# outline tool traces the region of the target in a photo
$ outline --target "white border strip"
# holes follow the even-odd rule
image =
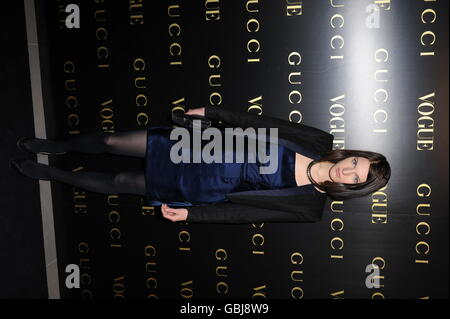
[[[39,55],[39,46],[37,32],[35,5],[34,0],[24,0],[26,26],[31,84],[32,99],[34,118],[35,136],[39,138],[46,138],[46,132],[44,111],[43,104],[41,75]],[[52,198],[50,181],[39,180],[40,190],[40,196],[42,219],[47,283],[49,299],[60,299],[56,246],[54,224]],[[39,154],[37,158],[39,163],[48,164],[48,156]]]

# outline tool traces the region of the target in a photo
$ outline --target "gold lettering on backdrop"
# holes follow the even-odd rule
[[[252,237],[252,242],[253,246],[263,246],[264,244],[264,236],[261,234],[254,234]],[[264,250],[257,250],[253,249],[252,252],[254,254],[264,254]]]
[[[71,80],[71,83],[76,84],[75,72],[76,70],[75,63],[72,61],[65,61],[63,64],[63,71],[64,73],[63,77],[65,80],[65,85],[66,91],[76,91],[74,92],[65,92],[68,94],[65,99],[65,105],[68,112],[66,116],[67,122],[67,133],[70,135],[76,135],[80,134],[79,126],[80,120],[78,112],[79,108],[78,100],[78,96],[76,90],[76,85],[69,89],[67,82]],[[87,205],[86,194],[85,190],[72,187],[73,201],[73,210],[75,214],[88,214]],[[83,169],[83,167],[75,168],[75,171]]]
[[[139,128],[147,127],[149,123],[149,119],[148,110],[149,108],[148,103],[148,99],[146,94],[147,82],[147,76],[145,72],[146,66],[145,60],[142,58],[136,58],[133,62],[133,70],[135,71],[134,84],[135,93],[136,95],[135,100],[135,104],[137,107],[137,111],[136,120]]]
[[[140,25],[144,24],[144,15],[143,0],[129,0],[129,3],[130,25]]]
[[[79,242],[77,248],[79,256],[80,277],[81,299],[93,299],[92,282],[91,266],[90,247],[87,242]]]
[[[341,1],[335,0],[330,0],[330,3],[331,7],[335,8],[344,7],[344,4],[335,4],[336,1],[336,3],[340,2],[344,2],[344,0],[339,0]]]
[[[304,295],[304,291],[302,287],[299,286],[299,283],[303,283],[303,270],[301,266],[298,266],[303,264],[304,259],[303,255],[299,252],[293,252],[290,257],[291,265],[295,265],[296,269],[291,271],[291,275],[290,278],[294,283],[294,287],[292,287],[291,292],[291,297],[294,299],[302,299]]]
[[[382,188],[381,188],[377,191],[371,194],[372,202],[371,209],[372,213],[371,216],[371,220],[372,224],[378,223],[383,224],[387,224],[387,195],[386,188],[387,190],[387,185],[386,185]]]
[[[58,23],[59,29],[67,30],[66,22],[67,14],[65,10],[67,5],[66,1],[64,0],[57,0],[58,6],[58,14],[57,12]]]
[[[118,197],[117,195],[111,195],[107,197],[107,204],[110,206],[119,206],[119,202]]]
[[[215,20],[220,20],[220,13],[219,0],[206,0],[205,3],[205,19],[206,21]]]
[[[264,237],[262,234],[258,233],[257,233],[252,236],[252,246],[261,246],[261,243],[264,243]],[[254,223],[252,224],[252,228],[253,230],[257,228],[262,229],[264,226],[264,222],[260,222],[262,223]],[[255,255],[264,255],[264,250],[257,250],[254,248],[253,247],[252,254]]]
[[[418,240],[415,246],[415,251],[416,255],[418,255],[414,262],[417,264],[429,264],[428,254],[430,250],[430,244],[427,242],[431,240],[431,228],[429,219],[431,214],[431,204],[429,203],[432,190],[431,186],[425,183],[418,185],[416,191],[417,195],[421,201],[426,200],[426,203],[421,203],[417,204],[416,209],[416,216],[421,217],[416,225],[415,229]]]
[[[179,251],[184,252],[191,252],[190,235],[191,234],[187,231],[180,231],[178,237],[180,243],[182,243],[183,244],[179,246]],[[172,100],[172,105],[171,112],[174,112],[178,110],[185,112],[186,107],[184,106],[185,101],[184,97],[182,97],[177,100],[173,101]],[[180,292],[180,293],[183,297],[184,298],[190,298],[190,297],[193,293],[193,288],[187,287],[183,287]],[[184,226],[188,225],[188,223],[182,222],[178,224]]]
[[[296,68],[291,72],[290,72],[288,76],[288,80],[289,84],[295,88],[288,94],[288,99],[290,104],[300,104],[302,100],[302,95],[299,89],[301,84],[301,72]],[[300,53],[296,52],[291,52],[288,56],[288,64],[291,66],[296,66],[300,65],[301,61],[301,57]],[[299,122],[302,118],[302,114],[298,111],[295,112],[299,115]],[[292,113],[292,111],[289,116],[290,120]]]
[[[82,190],[79,190],[75,188],[73,188],[73,195],[74,209],[74,213],[77,214],[85,214],[87,213],[87,209],[86,192]]]
[[[184,106],[185,100],[184,96],[183,98],[181,98],[172,102],[172,106],[171,111],[172,112],[179,110],[185,112],[186,107]]]
[[[333,144],[335,149],[345,149],[345,120],[343,116],[345,112],[345,103],[344,105],[345,94],[335,97],[329,100],[334,103],[329,107],[329,111],[332,117],[329,122],[330,122],[330,134],[333,134],[334,136]]]
[[[66,116],[68,127],[68,135],[75,135],[80,134],[79,127],[79,122],[78,106],[79,108],[78,99],[78,95],[74,92],[66,92],[67,94],[65,99],[65,103],[68,113]],[[64,76],[64,85],[66,91],[77,91],[75,74],[76,70],[75,63],[69,60],[64,62],[63,66]]]
[[[183,230],[178,233],[178,240],[182,245],[179,246],[179,250],[183,252],[189,252],[191,251],[190,242],[191,239],[189,231]]]
[[[259,20],[254,17],[259,13],[259,0],[246,0],[246,11],[251,18],[247,21],[246,25],[246,29],[248,33],[255,33],[259,32],[260,26]],[[249,53],[247,60],[248,63],[258,63],[261,61],[260,54],[260,49],[261,45],[259,40],[255,38],[252,38],[247,41],[247,53]]]
[[[220,87],[221,89],[221,76],[220,72],[216,71],[214,71],[214,73],[210,75],[209,80],[209,84],[210,88],[215,87],[213,92],[209,95],[209,103],[212,105],[220,105],[222,101],[222,92],[218,91]],[[221,60],[219,56],[215,55],[211,55],[208,59],[208,67],[211,69],[219,69],[221,64]]]
[[[289,113],[288,118],[290,122],[300,123],[302,120],[302,115],[299,110],[294,110]],[[294,118],[298,118],[299,119],[294,119]]]
[[[331,222],[331,229],[334,231],[342,231],[344,227],[344,222],[339,218],[334,218]]]
[[[339,33],[344,26],[345,22],[345,19],[343,15],[339,13],[336,13],[331,16],[330,20],[330,24],[335,34],[331,36],[330,41],[330,46],[333,52],[330,56],[330,60],[340,60],[344,59],[343,50],[345,42],[343,36]],[[345,4],[336,4],[333,2],[339,2],[337,1],[330,0],[330,6],[333,8],[343,8]],[[331,13],[335,12],[330,10]],[[341,9],[342,11],[345,9]]]
[[[264,286],[261,286],[253,288],[252,293],[252,298],[258,297],[267,298],[267,294],[265,290],[267,288],[266,285],[262,285]]]
[[[72,79],[69,79],[65,81],[65,89],[69,91],[74,91],[76,90],[76,86],[75,85],[76,81]]]
[[[104,1],[93,1],[96,5],[94,12],[94,16],[95,26],[98,26],[95,31],[96,38],[98,42],[98,46],[96,51],[97,67],[100,69],[108,69],[110,66],[110,52],[107,41],[108,41],[108,31],[104,25],[107,21],[106,17],[107,17],[106,11],[104,8]]]
[[[107,204],[111,209],[107,214],[107,218],[109,230],[109,236],[108,240],[109,242],[110,248],[122,248],[122,232],[120,227],[120,223],[121,217],[120,212],[115,209],[119,206],[119,196],[115,194],[107,196]]]
[[[134,80],[133,82],[135,93],[136,117],[137,129],[146,129],[149,124],[149,100],[147,96],[147,82],[148,74],[147,69],[147,64],[144,58],[138,57],[133,60],[132,68],[134,72]],[[141,214],[144,216],[155,216],[155,208],[151,206],[150,207],[144,197],[140,197]],[[134,19],[139,19],[141,18],[135,15]],[[142,0],[138,2],[142,5]],[[142,25],[143,23],[143,15],[142,17]]]
[[[296,0],[286,0],[286,16],[297,16],[302,15],[302,1]]]
[[[380,7],[384,9],[386,11],[390,10],[390,4],[391,0],[375,0],[374,3],[375,4]]]
[[[429,197],[431,194],[431,187],[427,184],[420,184],[417,189],[417,193],[419,197]],[[430,215],[429,213],[427,214],[416,212],[420,215],[425,215],[429,216]]]
[[[181,39],[181,25],[173,21],[169,26],[168,30],[169,36],[174,39],[169,46],[169,51],[170,55],[169,60],[169,65],[174,66],[178,66],[182,65],[182,46],[179,42]],[[173,19],[168,20],[170,21],[181,18],[180,12],[181,12],[179,4],[174,4],[168,6],[167,12],[168,16]]]
[[[87,285],[85,286],[91,285],[92,281],[92,278],[90,274],[86,273],[81,273],[80,276],[80,284]]]
[[[90,259],[88,258],[80,258],[80,262],[79,264],[80,268],[82,267],[86,269],[90,269]]]
[[[216,268],[216,275],[219,277],[228,277],[227,271],[228,271],[227,259],[228,255],[226,250],[222,248],[215,250],[215,257],[216,261],[220,261],[220,262]],[[218,278],[219,280],[216,285],[216,290],[218,294],[225,294],[225,296],[228,292],[229,288],[228,282],[223,278]]]
[[[384,288],[384,284],[383,283],[385,278],[384,275],[381,275],[384,271],[385,265],[386,267],[386,262],[384,258],[379,256],[373,258],[371,264],[378,266],[380,275],[373,275],[372,276],[372,280],[374,280],[374,282],[379,282],[379,284],[374,286],[372,289],[379,289]],[[384,295],[382,291],[376,290],[371,296],[372,299],[380,299],[378,298],[385,299]]]
[[[257,115],[261,115],[263,111],[261,106],[259,105],[253,105],[249,106],[247,110],[250,112],[250,111],[254,109],[258,110],[258,113],[254,113]]]
[[[331,236],[333,236],[330,241],[330,245],[331,249],[330,257],[333,261],[334,259],[343,260],[344,256],[342,251],[344,246],[344,240],[340,236],[344,236],[340,232],[344,231],[344,219],[340,216],[334,217],[334,214],[338,215],[343,213],[345,211],[342,209],[343,201],[335,201],[335,200],[331,202],[330,207],[332,214],[332,219],[330,223],[330,228],[332,232],[333,232]],[[338,231],[338,236],[335,236]]]
[[[432,8],[426,8],[421,12],[420,17],[421,23],[429,29],[422,32],[420,36],[420,43],[424,50],[420,51],[420,56],[434,56],[435,52],[434,51],[434,44],[436,41],[436,35],[433,29],[435,21],[436,21],[437,15],[436,11]],[[424,2],[427,2],[427,5],[432,2],[437,2],[434,0],[424,0]]]
[[[296,66],[300,65],[301,61],[301,57],[300,53],[296,52],[291,52],[288,56],[288,64],[291,66]],[[295,89],[289,93],[289,102],[292,104],[299,104],[302,99],[302,93],[297,89]],[[289,114],[288,118],[290,122],[300,123],[302,120],[302,113],[298,110],[292,110]],[[295,84],[301,85],[300,76],[302,72],[298,71],[297,72],[293,72],[289,74],[289,81],[290,85]],[[291,78],[294,78],[296,75],[297,80],[292,81]],[[296,119],[292,119],[295,117]]]
[[[257,232],[252,235],[252,255],[261,256],[265,255],[264,244],[264,235],[260,232],[265,229],[263,228],[265,224],[264,222],[259,222],[261,223],[252,223],[252,230]],[[252,298],[259,297],[267,298],[266,297],[266,291],[265,293],[266,285],[255,288],[253,288],[252,293]],[[258,247],[257,249],[254,247]]]
[[[247,108],[247,111],[252,111],[250,110],[257,109],[259,112],[258,116],[259,115],[261,115],[263,110],[262,109],[262,96],[260,96],[248,101],[249,102],[252,104]]]
[[[158,285],[157,269],[156,256],[157,249],[154,245],[149,244],[144,247],[145,265],[146,280],[145,280],[147,291],[146,290],[147,295],[147,299],[159,299],[156,293]]]
[[[119,276],[121,277],[114,278],[113,281],[112,288],[113,294],[113,298],[125,298],[125,276]]]
[[[107,101],[100,103],[100,109],[101,127],[102,131],[107,132],[114,133],[115,131],[115,127],[113,118],[114,114],[113,106],[112,103],[112,99],[107,100]]]
[[[141,197],[140,201],[141,205],[141,212],[142,216],[155,216],[155,207],[151,206],[149,206],[147,201],[145,197]]]
[[[189,299],[193,297],[193,289],[192,284],[193,286],[193,282],[192,280],[190,281],[181,283],[180,296],[185,299]]]
[[[433,150],[434,134],[434,120],[432,116],[434,112],[434,103],[435,91],[419,98],[423,102],[418,105],[417,110],[419,114],[419,117],[417,121],[418,125],[417,138],[417,150],[424,150],[426,151]]]
[[[333,299],[344,299],[344,294],[345,290],[340,290],[342,291],[338,291],[330,293],[330,295],[331,295]]]
[[[373,119],[376,124],[376,128],[372,129],[374,133],[387,133],[386,124],[388,117],[388,113],[385,109],[388,98],[388,93],[386,89],[382,88],[378,88],[374,93],[373,98],[376,104],[376,108],[373,114]],[[389,53],[387,49],[383,48],[380,48],[375,51],[374,55],[374,59],[376,63],[383,64],[388,63]],[[374,70],[374,81],[378,83],[384,83],[388,82],[387,76],[388,70],[386,66],[382,66],[382,68]]]

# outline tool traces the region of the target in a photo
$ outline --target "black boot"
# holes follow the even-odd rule
[[[19,173],[27,177],[35,179],[45,180],[49,180],[49,170],[51,168],[47,165],[41,164],[28,159],[11,159],[9,163],[10,167],[15,170]]]
[[[62,155],[68,153],[63,150],[61,144],[50,140],[45,139],[41,139],[29,137],[22,137],[17,142],[17,146],[20,150],[32,153],[37,153],[47,155]]]

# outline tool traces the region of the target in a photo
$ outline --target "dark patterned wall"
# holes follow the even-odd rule
[[[62,138],[94,131],[125,131],[172,124],[169,120],[171,111],[208,105],[272,116],[317,127],[334,134],[334,149],[361,149],[383,153],[391,163],[392,178],[386,187],[368,197],[344,201],[328,200],[321,223],[309,224],[284,223],[245,225],[214,225],[173,223],[161,217],[159,209],[148,206],[145,198],[96,194],[54,183],[56,233],[61,294],[65,298],[267,298],[271,299],[354,298],[448,298],[448,62],[448,3],[444,1],[369,1],[363,0],[305,1],[104,1],[46,1],[44,12],[48,20],[48,40],[51,57],[51,100],[46,107],[54,116],[51,136]],[[53,158],[53,164],[68,169],[102,170],[143,169],[143,162],[134,158],[71,154]],[[82,276],[82,289],[66,289],[64,282],[66,264],[80,264]],[[68,3],[79,4],[81,18],[80,29],[66,29],[64,9]],[[366,285],[366,266],[373,263],[380,267],[380,286],[370,289]]]

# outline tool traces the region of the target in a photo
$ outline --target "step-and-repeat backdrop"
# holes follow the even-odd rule
[[[144,197],[128,195],[101,195],[53,182],[60,290],[62,298],[267,298],[271,299],[356,298],[448,298],[448,126],[448,5],[447,1],[289,0],[111,1],[72,1],[47,1],[38,18],[47,18],[44,43],[50,55],[51,92],[45,104],[50,137],[63,138],[95,131],[117,132],[173,124],[169,119],[172,111],[215,104],[231,110],[271,116],[317,127],[334,134],[334,149],[360,149],[383,153],[391,163],[392,177],[386,187],[367,197],[343,201],[328,200],[321,222],[315,223],[201,224],[173,223],[163,218],[158,207],[150,207]],[[51,163],[68,170],[111,171],[143,169],[143,160],[111,155],[69,154],[52,157]],[[70,264],[80,265],[82,287],[70,289],[66,287],[66,267]]]

